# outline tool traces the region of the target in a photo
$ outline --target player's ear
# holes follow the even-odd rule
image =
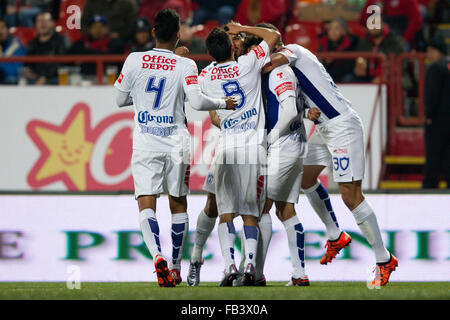
[[[179,40],[181,36],[181,33],[180,29],[177,33],[177,40]]]
[[[155,35],[155,28],[152,28],[152,32],[150,33],[152,33],[152,37],[155,38],[156,38]]]

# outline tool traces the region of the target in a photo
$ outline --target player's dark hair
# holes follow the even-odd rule
[[[244,51],[245,53],[249,52],[251,47],[255,45],[259,45],[263,39],[257,36],[250,34],[249,34],[245,37],[244,42]]]
[[[175,40],[177,32],[180,30],[180,19],[178,14],[175,10],[171,9],[165,9],[157,13],[155,17],[154,22],[155,35],[156,39],[160,42],[170,42]]]
[[[216,62],[222,62],[227,60],[231,58],[232,54],[232,45],[231,40],[228,34],[222,29],[215,27],[210,33],[206,39],[206,43],[207,49],[210,55],[214,58]]]
[[[280,32],[278,28],[274,25],[270,23],[264,22],[258,24],[256,24],[255,27],[260,27],[269,29],[274,30],[278,32]],[[280,37],[280,40],[276,45],[275,47],[283,46],[283,43]]]

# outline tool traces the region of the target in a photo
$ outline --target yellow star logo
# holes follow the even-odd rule
[[[82,190],[86,190],[87,168],[91,155],[93,144],[87,136],[87,130],[90,122],[89,115],[89,111],[84,104],[74,107],[61,126],[57,126],[39,121],[31,121],[27,129],[29,134],[41,151],[41,157],[36,163],[29,175],[29,182],[31,186],[38,187],[56,181],[61,180],[66,184],[69,189]]]

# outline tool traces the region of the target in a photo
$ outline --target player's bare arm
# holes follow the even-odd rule
[[[270,58],[270,62],[266,64],[262,70],[263,75],[264,74],[270,72],[274,69],[278,67],[289,63],[288,59],[283,55],[279,53],[273,53]]]
[[[240,32],[249,33],[257,36],[263,39],[268,45],[271,51],[273,50],[280,39],[280,34],[278,31],[270,29],[259,27],[247,26],[243,26],[240,24],[235,22],[231,22],[226,25],[225,31],[231,34],[239,34]]]
[[[212,124],[216,127],[220,129],[220,120],[216,112],[217,111],[211,110],[213,111],[209,111],[209,114]]]

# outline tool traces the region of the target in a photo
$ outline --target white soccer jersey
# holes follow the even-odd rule
[[[266,79],[264,84],[266,96],[267,129],[270,131],[283,116],[283,113],[280,104],[289,97],[294,97],[296,100],[297,116],[290,121],[289,132],[279,137],[275,142],[271,144],[269,151],[273,151],[277,148],[281,155],[285,155],[291,157],[304,157],[306,152],[306,134],[303,122],[303,105],[299,85],[294,73],[289,65],[284,65],[273,69]]]
[[[352,107],[350,101],[345,98],[334,83],[333,80],[317,57],[307,49],[296,44],[290,44],[285,46],[284,50],[280,51],[288,60],[299,82],[302,91],[305,95],[308,103],[310,107],[317,107],[322,111],[319,119],[319,125],[327,121],[340,115],[348,113]]]
[[[226,96],[232,96],[239,102],[235,110],[216,110],[221,123],[221,133],[217,150],[233,147],[242,147],[246,145],[266,144],[265,125],[265,116],[263,107],[261,81],[261,70],[270,57],[270,50],[268,44],[263,40],[259,46],[254,49],[244,56],[239,57],[237,61],[222,63],[218,64],[214,62],[204,68],[200,75],[202,86],[202,91],[208,96],[216,98]]]
[[[135,126],[133,136],[133,148],[157,152],[177,152],[189,150],[190,136],[186,126],[186,117],[184,108],[185,92],[192,90],[200,90],[198,83],[198,73],[196,65],[193,60],[175,55],[172,51],[156,48],[149,51],[132,53],[127,57],[121,73],[115,84],[116,89],[125,92],[130,92],[135,110]]]

